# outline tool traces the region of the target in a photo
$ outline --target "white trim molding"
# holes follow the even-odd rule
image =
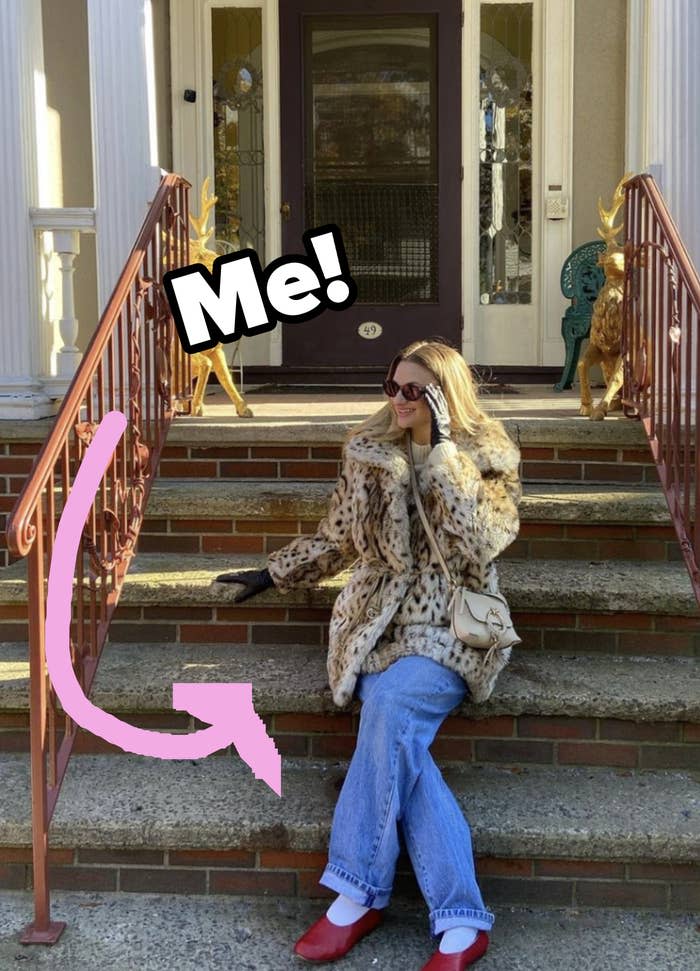
[[[77,230],[86,234],[94,234],[96,223],[94,208],[82,207],[46,208],[31,208],[30,217],[33,228],[37,231]]]
[[[463,330],[462,339],[462,353],[468,363],[476,363],[476,332],[479,303],[478,295],[479,285],[479,184],[477,164],[474,160],[475,145],[478,145],[479,119],[479,105],[478,101],[480,60],[480,3],[471,0],[463,0],[462,61],[462,83],[461,90],[462,110],[462,154],[463,170],[461,211],[462,303]],[[476,43],[466,41],[470,38],[478,38]]]
[[[561,318],[567,305],[559,284],[561,268],[572,249],[572,207],[569,203],[569,214],[564,219],[550,219],[545,216],[546,200],[550,191],[570,203],[573,189],[573,111],[574,89],[574,5],[556,0],[542,0],[542,49],[540,54],[542,95],[540,120],[541,142],[541,188],[539,206],[542,229],[539,279],[542,283],[539,310],[542,324],[541,357],[538,363],[545,366],[562,364]],[[558,191],[551,186],[561,186]]]
[[[170,0],[173,143],[173,168],[193,184],[191,209],[197,212],[199,188],[208,175],[213,185],[214,169],[213,130],[211,122],[213,112],[211,79],[212,75],[211,13],[214,8],[256,8],[261,10],[262,26],[264,181],[265,215],[265,245],[264,262],[269,263],[282,253],[281,206],[281,170],[279,64],[279,17],[277,0]],[[268,334],[243,339],[240,353],[245,354],[246,364],[267,364],[278,367],[282,362],[281,330],[279,326]],[[193,103],[183,100],[186,89],[196,91],[196,99]]]

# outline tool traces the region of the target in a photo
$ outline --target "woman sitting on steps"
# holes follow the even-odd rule
[[[339,893],[326,912],[294,945],[295,954],[310,961],[331,961],[340,957],[381,922],[383,910],[389,904],[399,850],[399,824],[428,910],[432,935],[442,935],[439,947],[421,971],[462,971],[485,954],[494,915],[485,907],[475,875],[470,827],[428,750],[443,720],[469,695],[473,703],[487,700],[512,651],[508,647],[486,655],[456,640],[450,631],[448,582],[434,554],[413,501],[407,449],[411,448],[426,515],[452,575],[477,592],[499,590],[494,559],[514,540],[518,532],[519,452],[500,423],[481,412],[469,369],[458,351],[438,341],[419,341],[404,349],[393,361],[383,386],[389,402],[352,431],[344,449],[342,470],[327,511],[314,535],[302,536],[269,556],[266,570],[224,574],[216,580],[243,584],[241,601],[273,585],[282,591],[311,586],[357,561],[355,571],[335,602],[330,626],[327,670],[334,701],[342,708],[356,697],[362,701],[357,744],[334,811],[328,861],[319,883]]]

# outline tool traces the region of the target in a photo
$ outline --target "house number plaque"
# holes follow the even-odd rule
[[[376,339],[382,334],[383,330],[382,326],[379,323],[371,321],[365,321],[358,326],[358,334],[365,339]]]

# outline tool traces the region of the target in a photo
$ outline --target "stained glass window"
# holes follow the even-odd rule
[[[265,258],[265,240],[262,47],[262,21],[260,8],[212,8],[213,105],[214,159],[216,209],[215,246],[211,241],[206,245],[222,254],[245,248],[255,248],[264,266]]]
[[[531,303],[532,264],[532,51],[533,3],[482,3],[481,9],[480,72],[479,195],[480,263],[480,293],[482,304]]]

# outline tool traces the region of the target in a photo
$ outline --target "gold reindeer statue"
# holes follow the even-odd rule
[[[203,415],[203,399],[207,383],[212,369],[234,405],[238,416],[246,418],[255,416],[233,382],[225,356],[223,344],[219,343],[215,347],[191,354],[192,377],[196,377],[197,382],[192,401],[191,415]],[[217,197],[209,193],[209,176],[202,183],[200,199],[200,217],[195,219],[190,213],[190,222],[197,236],[189,239],[189,263],[201,262],[211,273],[217,254],[206,246],[215,228],[206,229],[210,213],[217,201]]]
[[[612,207],[607,211],[603,206],[602,199],[598,199],[598,209],[602,225],[597,232],[608,245],[598,258],[598,263],[604,268],[605,282],[593,306],[589,343],[577,370],[580,384],[580,414],[595,421],[604,419],[607,413],[621,408],[619,393],[623,383],[623,364],[621,355],[622,305],[624,286],[624,250],[617,242],[617,237],[623,228],[622,224],[615,227],[615,220],[624,202],[623,184],[632,176],[629,172],[618,183],[613,198]],[[590,367],[599,363],[607,386],[605,393],[597,405],[593,405],[589,380]]]

